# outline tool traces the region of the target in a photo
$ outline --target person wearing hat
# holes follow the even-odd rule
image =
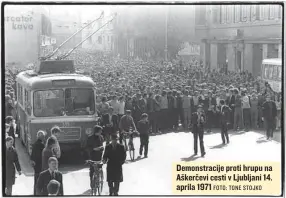
[[[126,158],[126,152],[123,145],[118,143],[118,138],[117,134],[112,134],[111,139],[112,139],[111,144],[107,145],[104,152],[103,157],[103,162],[108,164],[107,165],[107,180],[109,188],[109,196],[118,196],[120,182],[123,182],[123,175],[122,166],[125,162]]]
[[[198,151],[198,138],[199,140],[200,146],[201,156],[204,157],[206,153],[205,151],[203,138],[204,136],[204,125],[206,118],[205,114],[201,105],[198,105],[197,112],[194,112],[192,115],[192,121],[191,119],[192,127],[192,131],[194,139],[194,155],[197,155]]]
[[[271,96],[268,94],[266,97],[266,101],[263,103],[262,108],[263,115],[262,119],[265,123],[266,130],[266,134],[267,140],[271,140],[273,137],[273,132],[275,129],[275,125],[277,113],[277,110],[275,102],[272,99],[271,101]]]

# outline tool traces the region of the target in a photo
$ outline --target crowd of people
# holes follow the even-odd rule
[[[101,56],[96,61],[90,58],[74,59],[78,63],[77,68],[90,75],[96,83],[98,110],[101,115],[108,113],[121,117],[126,110],[130,110],[136,124],[143,113],[148,113],[151,126],[151,131],[154,133],[177,129],[180,122],[185,130],[189,129],[190,123],[190,118],[191,112],[194,112],[199,104],[202,104],[207,117],[206,123],[208,131],[215,127],[219,127],[216,113],[220,104],[219,102],[222,98],[232,109],[231,128],[238,129],[252,129],[263,128],[262,116],[263,118],[262,106],[266,99],[266,95],[270,93],[271,99],[275,102],[279,115],[281,114],[281,94],[274,93],[266,83],[266,85],[258,78],[253,77],[249,72],[237,72],[213,71],[199,67],[193,67],[190,65],[182,65],[178,60],[172,64],[161,61],[123,60],[119,58],[115,58],[111,59],[107,57]],[[277,129],[280,127],[280,116],[278,116],[275,124]],[[233,100],[235,95],[237,95],[238,101]],[[238,105],[242,110],[235,111]],[[118,122],[113,124],[118,127]],[[84,57],[81,53],[79,57]],[[114,119],[114,121],[119,121],[119,119]],[[93,56],[89,53],[88,57]]]
[[[140,156],[144,152],[144,156],[147,157],[148,151],[149,134],[172,132],[181,129],[194,132],[194,153],[197,154],[197,141],[198,137],[201,143],[203,138],[204,128],[209,132],[216,128],[221,128],[222,143],[226,144],[230,142],[227,132],[230,129],[247,131],[265,128],[267,139],[272,139],[273,131],[281,127],[281,94],[273,92],[268,84],[253,76],[248,72],[211,71],[200,66],[185,65],[180,61],[167,62],[161,61],[143,61],[137,58],[133,60],[124,60],[119,57],[111,58],[102,54],[92,55],[76,50],[69,58],[74,58],[76,69],[91,77],[96,84],[97,94],[97,112],[101,119],[100,126],[95,127],[93,132],[99,136],[91,140],[91,148],[87,147],[91,153],[97,149],[102,150],[102,141],[101,134],[108,144],[111,139],[111,145],[103,159],[113,158],[118,151],[112,150],[112,146],[116,147],[119,132],[119,139],[122,144],[122,132],[129,132],[130,127],[139,132],[141,141]],[[62,176],[53,174],[57,166],[57,158],[60,158],[60,148],[56,137],[60,130],[58,127],[52,129],[52,135],[44,145],[45,133],[40,130],[37,135],[38,139],[33,148],[31,159],[35,170],[35,195],[46,195],[51,194],[45,186],[61,186]],[[18,118],[15,109],[16,104],[14,79],[13,72],[19,72],[19,70],[10,67],[11,72],[6,72],[5,112],[6,118],[6,168],[11,163],[18,163],[17,155],[14,142],[18,130],[14,120]],[[116,178],[116,183],[111,179],[109,183],[112,195],[118,195],[119,184],[122,180],[122,167],[116,167],[121,174],[116,177],[110,173],[112,164],[109,167],[108,178]],[[15,181],[15,170],[6,178],[6,194],[11,195],[13,185]],[[120,155],[120,166],[126,157],[126,153]],[[52,174],[52,183],[46,182],[47,175]],[[205,155],[204,148],[201,144],[201,156]],[[63,195],[62,187],[55,192]],[[20,174],[21,169],[19,165],[17,169]]]

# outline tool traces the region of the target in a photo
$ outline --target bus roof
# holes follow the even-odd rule
[[[279,65],[282,65],[282,59],[280,58],[275,58],[271,59],[264,59],[262,63],[263,64]]]
[[[77,74],[63,74],[65,73],[53,74],[34,75],[30,75],[30,73],[33,73],[32,70],[27,70],[29,71],[24,71],[19,73],[16,78],[16,81],[23,85],[28,87],[32,90],[46,89],[50,89],[59,88],[59,86],[53,84],[53,81],[68,80],[75,80],[76,85],[72,85],[62,86],[65,87],[70,87],[87,88],[91,88],[95,87],[95,84],[93,80],[89,77],[83,75]]]

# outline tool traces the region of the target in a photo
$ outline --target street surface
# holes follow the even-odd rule
[[[262,132],[231,132],[230,139],[230,144],[225,146],[221,146],[221,137],[218,131],[204,136],[204,140],[206,149],[206,156],[203,158],[199,156],[195,158],[193,156],[193,138],[192,133],[179,132],[177,133],[168,133],[150,137],[149,146],[149,153],[147,159],[139,159],[134,162],[130,162],[129,153],[127,153],[127,160],[123,167],[123,181],[120,187],[119,195],[172,195],[172,163],[183,161],[214,161],[218,162],[225,161],[272,161],[281,162],[281,141],[266,141]],[[79,160],[74,157],[73,162],[62,162],[60,165],[60,170],[63,174],[64,195],[89,195],[89,171],[88,167],[83,165]],[[28,157],[21,143],[17,140],[16,148],[18,152],[23,173],[21,176],[17,176],[16,182],[13,188],[13,195],[33,195],[33,170],[29,163]],[[108,195],[108,185],[105,181],[103,189],[103,195]],[[138,155],[139,145],[139,139],[137,138],[134,140],[136,148],[136,156]],[[104,165],[104,174],[106,178],[106,165]],[[280,136],[276,134],[275,137]]]

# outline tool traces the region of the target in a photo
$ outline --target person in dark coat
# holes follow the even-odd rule
[[[7,137],[6,138],[6,161],[5,159],[6,164],[5,183],[5,193],[7,196],[11,196],[12,194],[12,187],[15,183],[15,173],[16,175],[15,168],[16,168],[20,176],[21,174],[21,169],[20,164],[18,159],[18,155],[15,148],[13,146],[14,139],[10,136],[9,136]]]
[[[101,136],[102,131],[102,127],[98,125],[95,125],[93,128],[93,133],[92,135],[88,137],[87,142],[86,148],[88,155],[88,159],[94,161],[101,161],[104,148],[103,145],[104,139],[102,135]],[[94,169],[93,165],[90,165],[90,170],[89,174],[90,178],[90,184],[91,188],[93,188],[92,183],[92,178],[94,173]],[[98,166],[103,176],[102,166],[100,163]]]
[[[231,110],[229,106],[225,105],[225,101],[224,100],[220,100],[220,107],[219,112],[220,118],[221,134],[222,142],[224,145],[227,141],[227,145],[229,143],[228,126],[230,122],[230,120]]]
[[[216,101],[214,97],[213,96],[212,90],[208,92],[208,97],[206,97],[204,101],[204,105],[206,112],[206,123],[208,130],[206,131],[211,132],[213,125],[214,127],[214,121],[213,123],[214,117],[214,110],[216,105]]]
[[[155,100],[153,96],[153,93],[149,93],[149,97],[147,99],[147,111],[149,118],[150,122],[150,126],[152,130],[152,133],[156,132],[155,131],[155,106],[154,108],[155,104]]]
[[[175,99],[172,94],[172,91],[169,91],[167,95],[168,103],[168,109],[167,116],[168,114],[167,119],[168,117],[167,121],[167,125],[168,129],[173,129],[175,125],[174,119],[175,113]]]
[[[16,139],[15,134],[15,132],[13,122],[13,117],[11,116],[7,116],[5,119],[5,123],[6,123],[8,127],[9,124],[9,129],[7,133],[8,133],[8,136],[10,136],[14,139],[13,144],[14,149],[15,147],[15,137]]]
[[[144,157],[147,158],[148,156],[148,152],[149,136],[150,124],[149,126],[148,115],[145,113],[143,113],[141,117],[141,119],[138,123],[138,131],[140,135],[140,147],[139,154],[141,157],[144,147]]]
[[[46,143],[46,145],[42,152],[42,171],[44,171],[48,169],[49,168],[48,165],[48,161],[50,157],[56,157],[56,151],[55,153],[54,149],[56,145],[56,139],[55,141],[54,137],[49,137]]]
[[[48,160],[48,169],[40,173],[39,177],[37,181],[36,188],[36,194],[40,196],[47,196],[49,195],[48,190],[48,185],[51,180],[55,180],[58,181],[61,185],[60,184],[60,189],[57,195],[59,196],[63,196],[64,195],[63,188],[63,180],[62,173],[58,171],[58,161],[56,157],[50,157]]]
[[[230,117],[230,128],[233,128],[234,126],[234,119],[235,103],[235,97],[234,90],[232,89],[230,90],[231,94],[228,99],[228,104],[232,111],[231,110]]]
[[[204,134],[204,124],[206,119],[205,117],[205,113],[204,113],[201,105],[198,105],[197,112],[194,112],[192,115],[192,122],[191,120],[192,126],[192,131],[194,139],[194,155],[197,155],[198,149],[198,139],[199,139],[201,154],[202,157],[204,157],[206,153],[205,151],[203,138]]]
[[[42,152],[45,147],[44,143],[45,133],[45,132],[40,130],[37,134],[37,140],[34,144],[32,148],[31,159],[31,163],[34,169],[34,195],[36,195],[36,185],[39,175],[42,170]]]
[[[103,162],[106,163],[107,161],[107,180],[109,187],[109,195],[111,196],[113,195],[118,196],[120,182],[123,182],[123,175],[122,166],[125,162],[126,158],[126,152],[123,145],[122,145],[117,142],[119,137],[115,134],[111,135],[112,140],[111,144],[107,145],[103,156]]]
[[[101,124],[103,127],[103,135],[106,142],[106,144],[107,146],[110,142],[110,138],[111,134],[113,134],[115,132],[113,126],[112,118],[110,114],[107,113],[102,116],[102,120]]]
[[[266,134],[267,140],[272,139],[273,137],[273,132],[275,129],[276,115],[277,117],[277,110],[275,102],[272,100],[270,95],[267,95],[266,97],[266,101],[264,102],[262,106],[263,116],[262,118],[265,123],[266,130]]]

